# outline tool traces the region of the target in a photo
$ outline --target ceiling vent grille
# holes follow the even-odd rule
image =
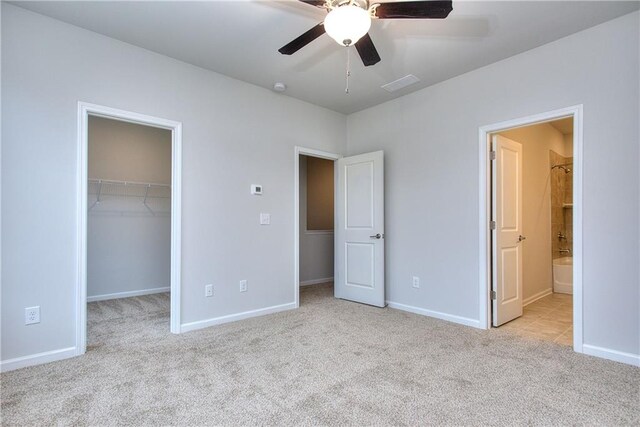
[[[416,83],[420,81],[420,79],[411,74],[408,75],[391,82],[380,87],[389,92],[394,92],[408,86]]]

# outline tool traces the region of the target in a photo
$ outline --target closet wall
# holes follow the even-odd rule
[[[170,290],[170,227],[171,131],[97,117],[89,117],[89,127],[88,266],[88,285],[87,293],[89,301],[124,297]]]

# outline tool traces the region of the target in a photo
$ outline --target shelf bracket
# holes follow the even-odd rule
[[[151,184],[147,184],[144,197],[143,204],[151,214],[155,216],[155,212],[148,206],[147,201],[149,191],[151,187]]]
[[[100,203],[102,186],[102,180],[98,180],[98,187],[97,198],[95,202],[89,207],[89,211],[93,209],[96,205]]]

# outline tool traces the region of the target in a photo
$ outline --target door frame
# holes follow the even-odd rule
[[[137,113],[79,101],[78,106],[77,137],[77,186],[76,190],[77,216],[77,267],[76,290],[76,355],[81,355],[86,352],[87,332],[87,266],[88,250],[87,246],[88,188],[88,116],[95,116],[159,128],[170,130],[172,134],[172,159],[171,184],[172,188],[171,207],[171,290],[170,329],[172,333],[181,333],[180,321],[181,259],[181,203],[182,159],[182,123]]]
[[[479,249],[480,258],[479,267],[479,316],[480,328],[489,330],[491,323],[490,295],[491,285],[491,231],[489,225],[491,210],[490,154],[490,138],[491,134],[510,129],[538,124],[569,117],[573,118],[573,248],[573,347],[576,352],[583,353],[583,199],[583,104],[578,105],[496,123],[480,127],[479,132]]]
[[[295,308],[299,308],[300,267],[299,263],[300,253],[300,205],[300,194],[299,163],[301,155],[305,155],[334,161],[334,199],[335,201],[337,185],[335,165],[335,161],[343,157],[339,154],[308,148],[295,145],[294,150],[294,281],[294,300]],[[334,231],[336,226],[336,215],[334,215]],[[335,212],[335,202],[334,204],[334,214]]]

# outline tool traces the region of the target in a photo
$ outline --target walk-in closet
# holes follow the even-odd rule
[[[147,334],[155,330],[165,332],[169,330],[170,302],[171,216],[171,130],[164,129],[90,115],[88,126],[88,178],[87,251],[87,288],[88,350],[95,346],[130,338],[137,334]]]

